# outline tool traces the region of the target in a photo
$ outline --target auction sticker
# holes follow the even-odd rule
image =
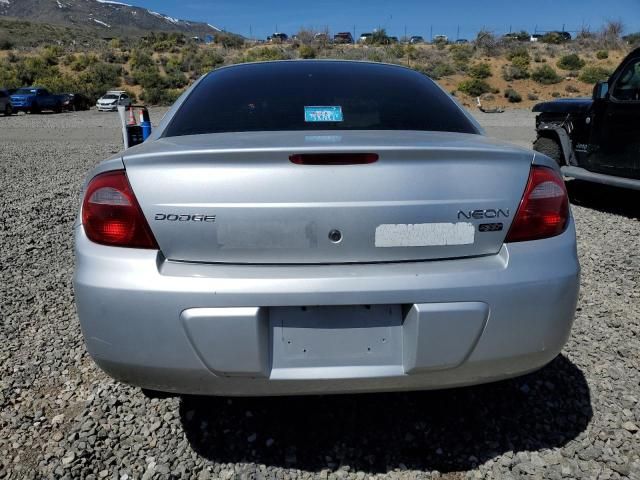
[[[341,106],[304,106],[305,122],[343,122],[343,116]]]

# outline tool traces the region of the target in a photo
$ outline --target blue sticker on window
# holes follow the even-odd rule
[[[304,106],[305,114],[305,122],[343,122],[343,116],[341,106]]]

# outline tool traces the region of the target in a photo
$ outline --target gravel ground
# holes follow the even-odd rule
[[[85,351],[73,303],[72,278],[72,224],[77,210],[79,187],[86,172],[101,159],[120,148],[115,114],[84,113],[0,118],[0,170],[2,185],[0,220],[1,323],[0,362],[0,478],[279,478],[366,478],[376,476],[394,478],[640,478],[640,203],[637,195],[571,182],[570,186],[579,236],[579,253],[583,270],[581,294],[574,330],[564,352],[543,370],[518,379],[483,386],[444,391],[377,395],[259,399],[185,398],[148,399],[138,389],[114,382],[95,367]],[[525,145],[531,140],[533,120],[528,111],[479,116],[489,133]]]

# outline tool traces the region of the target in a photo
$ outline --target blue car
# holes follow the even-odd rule
[[[47,89],[38,87],[25,87],[17,90],[11,97],[11,103],[13,107],[13,111],[17,112],[22,111],[32,113],[38,113],[43,110],[51,110],[57,112],[61,112],[64,99],[62,95],[55,95],[50,93]]]

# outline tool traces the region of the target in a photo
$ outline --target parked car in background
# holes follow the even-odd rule
[[[406,67],[369,62],[297,60],[243,64],[218,68],[203,77],[182,96],[147,140],[98,165],[87,177],[75,232],[75,299],[87,350],[98,365],[114,378],[146,389],[196,394],[261,396],[433,389],[483,383],[521,375],[540,368],[558,355],[570,334],[580,285],[575,230],[563,179],[556,163],[546,156],[485,136],[476,121],[430,78]]]
[[[433,43],[448,43],[448,37],[445,35],[435,35],[433,38]]]
[[[468,39],[460,38],[455,41],[455,44],[468,44],[469,42],[469,40]]]
[[[411,44],[420,44],[425,43],[424,37],[415,35],[413,36],[411,36],[409,42]]]
[[[6,116],[13,114],[13,109],[10,97],[8,90],[4,89],[0,89],[0,113],[2,113]]]
[[[640,190],[640,47],[628,55],[609,78],[596,84],[591,98],[562,99],[536,104],[532,111],[539,113],[536,119],[537,138],[534,144],[534,149],[552,158],[559,164],[564,175],[575,179]]]
[[[68,93],[64,94],[63,109],[69,111],[76,111],[87,110],[91,108],[92,102],[89,98],[81,94],[77,93]]]
[[[109,91],[99,99],[96,104],[97,109],[102,112],[111,111],[117,111],[118,106],[124,106],[126,107],[131,105],[131,99],[126,91],[112,90],[114,91]]]
[[[349,32],[338,32],[338,33],[334,35],[334,41],[335,43],[344,44],[352,44],[354,40],[352,34]]]
[[[287,41],[288,41],[289,36],[285,33],[277,32],[270,37],[269,41],[273,43],[283,43]]]
[[[314,40],[317,42],[325,43],[329,41],[329,36],[327,33],[323,32],[319,32],[314,35]]]
[[[61,113],[64,96],[62,95],[51,94],[47,89],[38,87],[24,87],[16,90],[16,92],[10,96],[13,111],[17,112],[22,111],[32,113],[38,113],[44,110],[50,110]]]
[[[371,34],[373,33],[362,33],[359,38],[358,41],[360,43],[365,43],[371,39],[373,35]]]

